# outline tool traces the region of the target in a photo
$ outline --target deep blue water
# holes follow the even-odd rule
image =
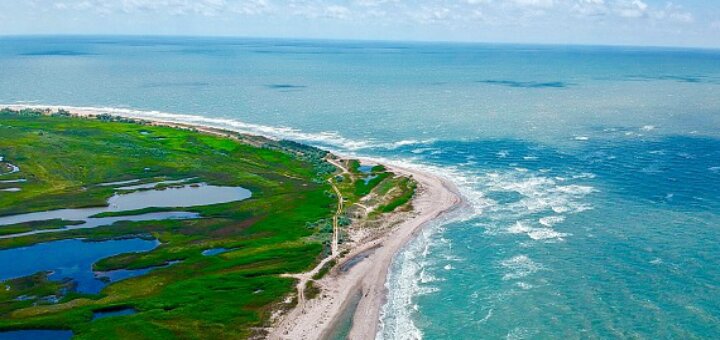
[[[72,279],[76,285],[74,290],[84,293],[98,293],[109,283],[98,278],[92,270],[92,265],[101,259],[115,255],[124,253],[150,251],[159,245],[157,240],[132,239],[112,240],[97,242],[88,242],[77,239],[70,239],[37,244],[26,247],[0,250],[0,263],[7,264],[0,267],[0,281],[34,274],[39,272],[50,271],[49,279],[54,280]],[[121,277],[112,277],[114,281],[144,274],[143,270],[133,271]]]
[[[5,340],[26,340],[30,339],[35,340],[59,340],[70,339],[73,335],[72,331],[66,330],[20,330],[18,331],[12,331],[0,332],[0,339]]]
[[[0,103],[20,102],[120,108],[128,115],[163,117],[289,138],[342,152],[381,157],[441,174],[455,181],[472,206],[448,221],[428,228],[397,257],[389,281],[389,303],[384,309],[380,339],[561,338],[720,338],[720,51],[649,48],[298,41],[250,39],[158,38],[38,38],[0,39]]]

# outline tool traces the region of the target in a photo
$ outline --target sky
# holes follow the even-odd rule
[[[467,42],[662,46],[682,46],[720,48],[720,0],[689,0],[672,2],[663,0],[107,0],[0,0],[0,35],[76,34],[218,36],[306,38],[414,41],[458,41]]]

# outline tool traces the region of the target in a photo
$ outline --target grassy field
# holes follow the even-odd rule
[[[293,290],[293,280],[279,277],[281,273],[306,271],[317,263],[329,238],[323,223],[331,217],[337,203],[327,180],[335,168],[324,162],[325,152],[290,142],[276,142],[254,137],[236,136],[228,138],[188,130],[129,122],[109,122],[113,118],[92,119],[72,118],[61,115],[49,116],[30,111],[18,112],[0,111],[0,155],[7,162],[19,167],[21,172],[4,175],[1,180],[28,179],[23,183],[0,183],[0,188],[19,187],[21,192],[0,192],[0,216],[51,209],[102,206],[115,190],[100,183],[139,179],[143,182],[197,177],[199,181],[214,185],[241,186],[252,191],[252,198],[238,202],[182,209],[202,214],[200,219],[118,223],[93,229],[82,229],[0,240],[0,250],[59,239],[82,238],[97,240],[134,236],[158,239],[163,243],[151,252],[119,255],[99,261],[95,266],[98,270],[143,268],[181,261],[146,275],[110,284],[98,295],[66,293],[58,304],[17,298],[21,296],[41,296],[62,293],[68,283],[48,281],[45,272],[4,282],[5,290],[0,293],[0,330],[19,329],[71,329],[79,339],[238,338],[260,335],[273,308],[289,307],[280,300]],[[0,227],[0,234],[60,227],[60,220]],[[138,312],[133,315],[92,320],[93,311],[121,307],[133,307]],[[202,250],[223,247],[233,250],[214,256],[202,256]]]

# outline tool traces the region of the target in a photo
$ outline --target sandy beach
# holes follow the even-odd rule
[[[385,234],[353,247],[346,256],[339,259],[335,270],[350,261],[354,261],[347,271],[334,270],[317,282],[322,289],[322,294],[315,299],[307,300],[302,299],[295,308],[284,314],[275,316],[273,327],[269,330],[268,339],[320,339],[327,338],[337,325],[341,316],[352,312],[352,326],[349,339],[374,339],[378,331],[380,312],[387,295],[386,280],[390,266],[396,253],[404,246],[425,226],[442,217],[462,204],[463,200],[453,183],[430,173],[393,165],[373,159],[364,158],[365,161],[383,165],[391,171],[401,175],[412,177],[418,184],[418,190],[412,202],[413,211]],[[223,134],[223,127],[196,125],[170,119],[154,120],[150,117],[131,114],[124,115],[122,110],[116,111],[98,108],[81,108],[62,106],[32,105],[5,105],[0,107],[6,107],[14,110],[29,109],[46,109],[54,111],[64,109],[79,116],[91,116],[107,113],[117,116],[147,120],[160,124],[188,127],[193,127],[209,133]],[[329,258],[309,273],[295,274],[295,277],[310,278]]]
[[[382,237],[355,247],[336,267],[342,267],[346,261],[356,261],[356,256],[368,256],[346,272],[330,274],[318,282],[323,288],[322,296],[312,300],[306,301],[281,318],[269,335],[269,339],[322,339],[328,337],[341,316],[348,312],[353,313],[349,339],[374,339],[378,330],[380,311],[385,302],[387,291],[385,284],[389,268],[396,253],[425,226],[459,206],[463,202],[454,185],[448,181],[428,173],[386,164],[382,164],[393,172],[412,177],[418,182],[420,188],[412,203],[414,208],[413,216],[402,221]],[[359,302],[352,300],[358,293],[361,297]],[[355,311],[347,310],[357,303]],[[378,163],[375,159],[363,159],[368,161]]]

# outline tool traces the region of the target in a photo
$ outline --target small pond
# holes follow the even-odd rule
[[[83,293],[97,293],[113,280],[104,280],[96,276],[92,269],[92,265],[98,260],[123,253],[140,252],[150,251],[160,245],[157,240],[136,239],[111,240],[99,242],[89,242],[77,239],[62,240],[37,244],[26,247],[0,250],[0,263],[13,265],[0,265],[0,281],[26,276],[45,271],[50,271],[49,279],[54,280],[61,280],[67,278],[74,280],[77,285],[76,290]],[[147,272],[138,271],[132,275],[128,275],[123,278],[141,275]]]
[[[366,175],[363,179],[365,185],[366,184],[367,185],[373,179],[378,177],[375,173],[374,175],[372,169],[378,165],[375,164],[362,164],[358,167],[358,171]]]
[[[376,165],[361,164],[358,168],[358,172],[359,171],[363,173],[368,174],[372,172],[372,170]]]
[[[202,250],[202,255],[207,256],[211,256],[221,254],[232,250],[233,249],[221,248],[213,248],[211,249],[207,249],[203,251]]]

